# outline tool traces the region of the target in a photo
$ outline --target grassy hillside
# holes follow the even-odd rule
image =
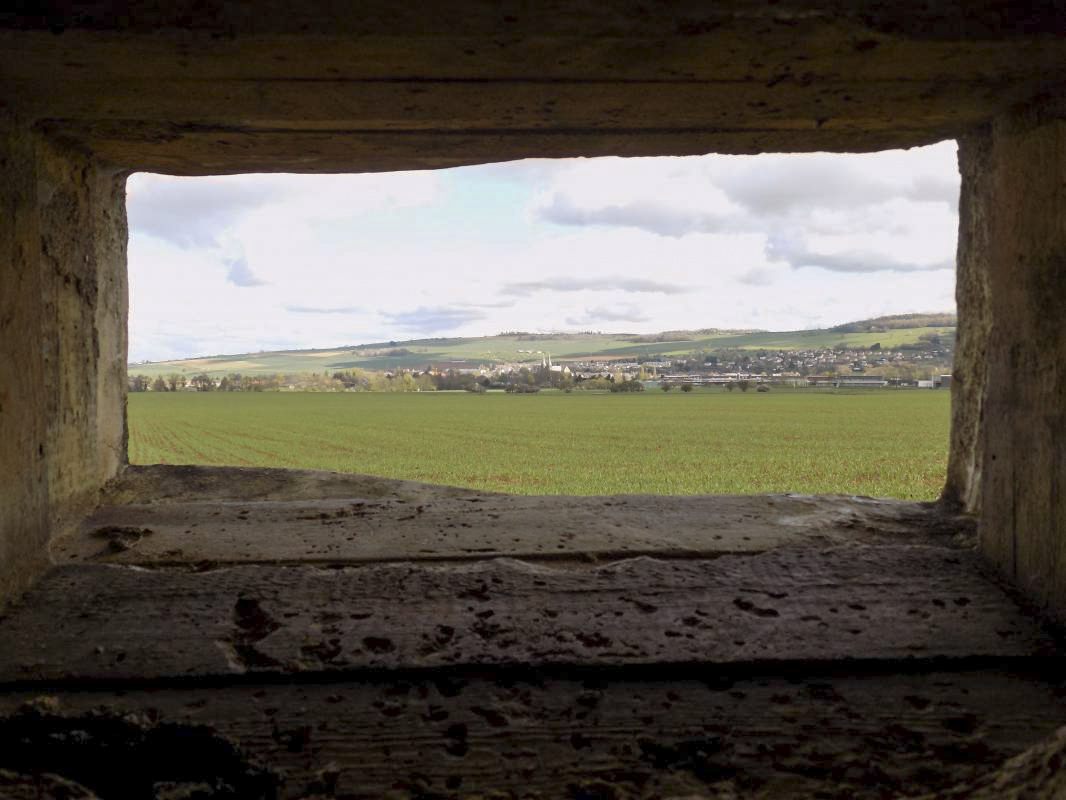
[[[505,334],[489,337],[410,340],[330,349],[281,351],[227,355],[130,365],[129,373],[153,376],[173,373],[221,375],[232,373],[246,374],[324,372],[353,367],[374,370],[421,368],[431,364],[441,367],[473,366],[493,362],[540,361],[539,351],[549,352],[554,361],[584,358],[624,358],[684,355],[695,351],[728,348],[739,349],[804,350],[837,346],[866,347],[879,342],[884,349],[917,342],[922,334],[937,333],[946,336],[954,335],[953,319],[945,315],[915,315],[917,322],[934,322],[940,324],[909,327],[879,324],[888,317],[852,323],[832,329],[777,332],[759,331],[676,331],[658,335],[583,333],[547,334]]]

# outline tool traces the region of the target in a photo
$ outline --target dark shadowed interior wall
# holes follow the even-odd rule
[[[91,507],[101,486],[125,463],[126,243],[123,175],[99,168],[89,157],[52,146],[36,135],[10,127],[3,131],[0,148],[0,336],[0,542],[0,595],[16,590],[47,562],[48,539]]]
[[[958,294],[961,321],[957,373],[963,386],[954,399],[952,457],[949,488],[980,514],[981,549],[1006,576],[1061,621],[1066,621],[1066,265],[1066,123],[1051,113],[1051,106],[1039,105],[1000,119],[961,141],[960,160],[963,176]]]

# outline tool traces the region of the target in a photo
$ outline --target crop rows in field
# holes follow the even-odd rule
[[[945,476],[949,426],[948,392],[871,390],[843,393],[804,392],[738,393],[710,390],[690,393],[624,395],[587,393],[522,395],[450,393],[395,394],[349,393],[145,393],[129,395],[130,459],[132,463],[243,465],[337,470],[521,494],[736,494],[781,492],[858,494],[928,500],[937,497]]]

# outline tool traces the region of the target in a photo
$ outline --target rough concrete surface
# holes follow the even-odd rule
[[[483,497],[500,496],[490,492],[473,492],[467,489],[386,478],[370,475],[313,470],[248,467],[221,467],[194,465],[130,465],[104,486],[100,501],[104,508],[142,505],[168,506],[196,503],[255,501],[272,502],[307,502],[339,500],[430,500],[476,494]]]
[[[982,569],[965,518],[948,516],[933,506],[857,497],[520,498],[333,473],[185,467],[133,469],[107,487],[108,506],[56,545],[67,558],[9,609],[0,627],[0,796],[171,797],[605,797],[882,798],[994,785],[997,766],[1028,749],[1050,764],[1054,733],[1066,717],[1056,640]],[[1041,774],[1025,783],[1035,797],[1058,779]],[[136,767],[116,789],[116,757]],[[660,535],[660,552],[634,558],[627,548],[652,548]]]
[[[467,565],[402,563],[358,568],[272,567],[244,566],[198,572],[98,566],[57,567],[0,620],[0,680],[143,679],[267,672],[287,673],[478,664],[579,664],[600,666],[701,661],[714,664],[795,661],[1026,658],[1054,655],[1056,643],[1000,589],[981,576],[973,553],[908,545],[774,551],[769,554],[680,561],[629,559],[594,568],[565,567],[500,558]]]
[[[981,233],[975,246],[987,286],[987,311],[982,320],[986,340],[981,367],[984,372],[977,446],[981,461],[980,535],[982,551],[1038,603],[1066,622],[1066,333],[1061,323],[1066,317],[1066,122],[1047,117],[1043,109],[1030,109],[1015,117],[998,120],[979,145],[985,177],[973,187],[974,201],[968,212]]]
[[[127,331],[125,198],[124,181],[79,153],[42,144],[38,145],[37,184],[40,220],[39,265],[43,281],[43,306],[40,310],[48,322],[39,345],[44,360],[46,393],[43,411],[48,421],[45,449],[48,459],[48,481],[53,524],[62,524],[95,502],[100,488],[125,462],[125,371]]]
[[[31,577],[46,566],[50,516],[45,442],[48,420],[43,412],[47,386],[40,345],[44,320],[40,316],[42,276],[36,264],[39,219],[37,213],[34,139],[26,132],[5,125],[0,128],[0,284],[0,409],[0,601],[24,587]]]
[[[1066,755],[1066,726],[1050,736],[1018,755],[1010,759],[997,771],[959,786],[927,796],[923,800],[1022,800],[1039,797],[1048,798],[1066,797],[1066,771],[1063,766]]]
[[[597,560],[637,555],[684,556],[756,553],[784,545],[827,547],[841,544],[914,542],[963,546],[971,542],[972,519],[927,504],[840,496],[698,496],[524,497],[339,473],[248,468],[131,466],[105,489],[105,505],[83,520],[74,533],[53,542],[53,557],[60,563],[83,561],[159,566],[199,563],[310,563],[347,564],[404,559],[471,559],[498,556]]]
[[[736,501],[565,500],[552,515],[530,500],[309,474],[142,471],[113,486],[106,507],[82,527],[70,527],[124,462],[125,246],[122,176],[139,168],[178,174],[431,168],[525,157],[885,149],[960,137],[959,348],[947,503],[980,514],[981,553],[1053,618],[1066,619],[1064,288],[1066,15],[1060,3],[798,0],[655,4],[628,2],[291,3],[179,2],[162,3],[36,3],[0,15],[0,598],[21,589],[44,565],[51,538],[61,562],[0,622],[6,689],[0,696],[0,796],[130,796],[113,776],[136,774],[135,796],[560,797],[1061,797],[1063,693],[1042,627],[979,569],[960,518],[867,500],[790,498]],[[383,564],[393,545],[407,561]],[[56,697],[17,708],[50,688]],[[166,686],[191,669],[185,687]]]
[[[357,5],[263,2],[248,3],[95,5],[0,17],[0,95],[41,130],[77,144],[122,167],[189,174],[247,171],[372,171],[451,166],[534,156],[656,155],[813,150],[871,150],[911,146],[955,137],[1066,81],[1066,14],[1056,5],[936,2],[733,2],[654,4],[576,0],[520,5],[474,1],[403,6],[378,0]]]
[[[4,206],[0,239],[6,249],[0,261],[0,357],[0,599],[12,592],[45,564],[48,538],[92,508],[102,484],[116,474],[125,459],[125,376],[126,338],[125,239],[122,181],[102,171],[84,154],[57,148],[19,127],[5,128],[0,166],[0,189]]]
[[[239,797],[324,798],[411,800],[418,798],[612,798],[756,798],[760,800],[881,800],[915,796],[967,798],[960,786],[997,785],[997,765],[1030,747],[1024,758],[1047,765],[1063,748],[1054,735],[1066,713],[1061,673],[935,670],[912,673],[855,673],[855,668],[768,673],[749,667],[733,670],[700,668],[630,672],[527,670],[387,673],[363,680],[322,683],[253,683],[222,688],[127,687],[8,691],[0,693],[0,758],[18,758],[26,769],[59,773],[107,797],[189,796],[130,792],[136,783],[201,784],[202,797],[228,796],[209,792],[216,775],[242,787]],[[1043,767],[1045,792],[1032,771],[1019,798],[1052,800],[1059,777]],[[160,758],[152,742],[185,730],[189,759]],[[127,774],[124,794],[106,791]],[[265,771],[273,779],[266,788],[258,781]],[[985,793],[974,798],[1012,797]]]
[[[986,167],[990,162],[991,152],[989,130],[983,129],[960,138],[958,158],[963,190],[960,194],[959,218],[960,222],[956,262],[956,300],[958,323],[951,389],[952,421],[948,470],[943,496],[946,504],[973,512],[979,511],[982,458],[982,410],[987,384],[987,351],[991,331],[990,296],[989,292],[990,274],[988,259],[989,236],[988,223],[994,215],[993,175]]]
[[[48,772],[33,774],[8,770],[0,770],[0,796],[7,800],[98,800],[98,796],[90,790],[74,781]]]

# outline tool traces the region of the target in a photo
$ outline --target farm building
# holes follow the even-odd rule
[[[848,388],[876,388],[888,386],[890,382],[882,376],[862,375],[864,376],[838,376],[832,383],[833,387]]]

